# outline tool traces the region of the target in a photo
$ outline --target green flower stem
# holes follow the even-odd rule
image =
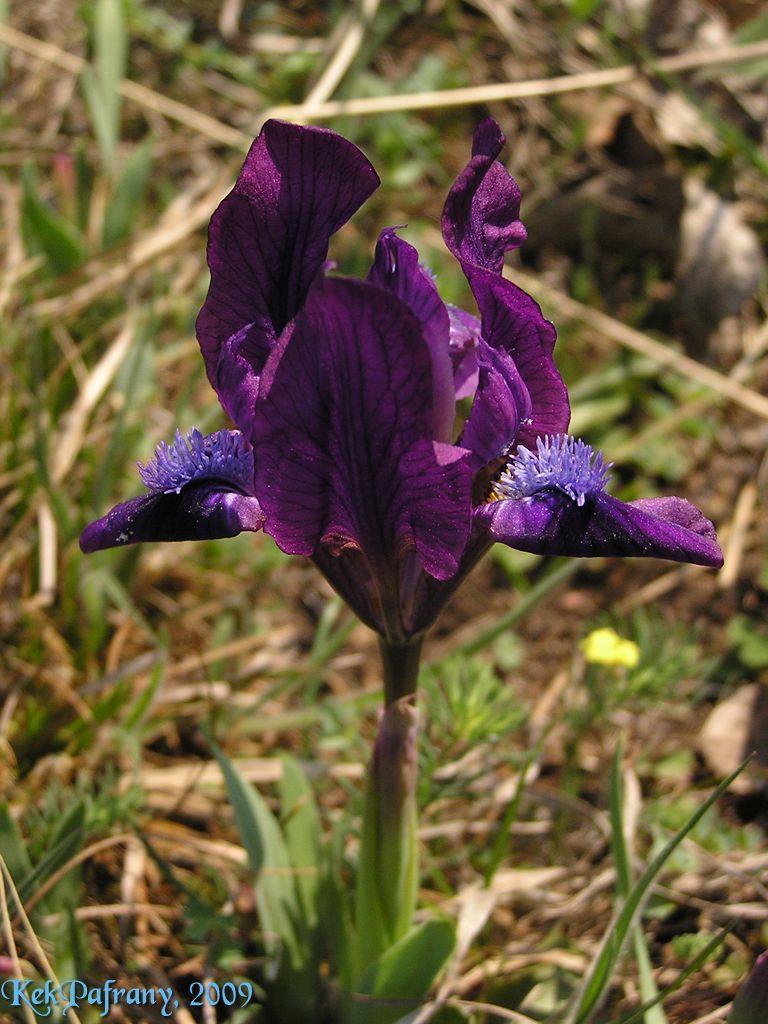
[[[415,704],[420,648],[420,640],[408,645],[390,645],[381,640],[385,690],[385,706],[381,714],[378,733],[367,776],[356,898],[357,952],[357,977],[410,929],[416,905],[418,883],[417,806],[416,802],[418,713]]]
[[[379,638],[379,648],[383,671],[385,703],[387,707],[394,702],[404,698],[412,698],[416,695],[422,644],[422,639],[418,638],[406,644],[391,644],[383,638]]]

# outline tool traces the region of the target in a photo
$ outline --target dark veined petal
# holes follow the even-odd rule
[[[277,336],[298,312],[310,286],[324,265],[330,237],[349,219],[380,183],[377,174],[363,154],[351,143],[327,129],[297,125],[269,120],[251,147],[236,184],[214,213],[209,230],[208,255],[211,277],[210,289],[197,321],[197,332],[209,379],[229,415],[248,436],[260,373]]]
[[[479,379],[475,398],[461,438],[461,444],[472,452],[474,469],[478,469],[491,463],[505,453],[510,439],[518,435],[522,424],[529,420],[531,408],[530,397],[511,357],[505,351],[492,348],[481,338],[477,348]]]
[[[482,336],[490,347],[508,353],[530,397],[530,411],[515,440],[518,444],[529,445],[541,434],[560,434],[566,432],[570,417],[570,406],[566,387],[553,359],[556,332],[552,324],[543,317],[540,307],[530,296],[505,278],[484,270],[465,269],[482,316]]]
[[[424,336],[429,347],[432,363],[434,440],[449,442],[453,439],[456,399],[449,345],[450,324],[447,310],[439,295],[431,274],[420,264],[417,249],[397,236],[394,227],[381,232],[376,248],[374,261],[368,276],[370,283],[393,293],[407,305],[421,322]]]
[[[627,503],[600,491],[586,494],[581,505],[561,489],[546,489],[531,497],[502,499],[477,508],[478,521],[486,524],[490,538],[515,548],[540,554],[578,556],[631,556],[654,557],[718,568],[723,561],[713,526],[694,505],[678,497],[650,499]]]
[[[505,138],[498,125],[491,117],[476,127],[473,142],[472,157],[453,185],[447,197],[442,216],[442,232],[446,245],[461,263],[484,269],[501,274],[505,252],[518,247],[526,240],[527,233],[519,218],[521,194],[516,182],[496,159],[504,146]]]
[[[150,492],[118,505],[105,516],[87,526],[80,536],[80,547],[87,553],[106,548],[148,541],[181,541],[235,536],[241,532],[261,530],[264,517],[258,502],[253,495],[253,454],[250,446],[239,432],[224,430],[205,436],[194,430],[186,437],[177,431],[173,444],[159,443],[152,459],[145,465],[139,464],[139,473]]]
[[[567,430],[570,414],[567,391],[552,357],[556,336],[553,325],[544,318],[537,303],[523,291],[501,276],[505,252],[520,245],[527,237],[520,219],[520,190],[497,158],[505,140],[496,122],[489,118],[476,129],[471,160],[450,191],[443,213],[443,236],[449,248],[459,260],[471,287],[481,315],[481,333],[488,345],[509,353],[530,397],[530,421],[522,424],[518,438],[507,438],[528,446],[541,434],[558,434]]]
[[[188,486],[178,493],[149,493],[117,505],[105,516],[87,526],[80,536],[80,547],[86,553],[113,547],[148,541],[173,541],[198,540],[231,537],[245,531],[258,531],[262,527],[264,518],[257,500],[217,484],[200,482]]]
[[[255,422],[254,441],[259,453],[254,487],[266,514],[265,528],[285,552],[311,555],[321,545],[337,553],[350,548],[362,551],[375,573],[390,576],[401,552],[414,547],[425,570],[439,579],[453,575],[469,536],[471,513],[471,474],[465,450],[433,441],[432,360],[419,320],[403,302],[368,282],[331,278],[312,289],[288,342],[275,352],[266,371]]]

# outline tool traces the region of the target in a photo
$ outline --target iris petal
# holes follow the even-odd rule
[[[627,503],[603,492],[591,493],[581,505],[561,491],[549,488],[532,497],[520,499],[507,499],[485,505],[477,510],[478,519],[486,524],[491,538],[518,549],[546,555],[591,556],[629,556],[654,557],[718,568],[723,563],[722,554],[716,540],[714,527],[695,506],[678,497],[648,499]]]
[[[481,326],[479,318],[455,306],[448,304],[447,306],[450,322],[450,334],[449,338],[450,352],[454,373],[454,385],[457,400],[473,396],[478,384],[479,369],[477,355],[477,348],[481,335]]]
[[[81,535],[80,544],[83,551],[87,552],[146,541],[174,541],[207,539],[236,536],[239,532],[260,530],[265,519],[259,504],[253,493],[253,451],[238,431],[224,430],[205,435],[194,429],[186,437],[177,431],[172,444],[161,442],[146,465],[139,464],[139,474],[150,492],[118,505],[103,517],[87,526]]]
[[[377,244],[374,262],[367,278],[370,282],[394,294],[408,306],[421,322],[425,339],[429,347],[432,363],[434,423],[434,439],[445,442],[452,440],[455,415],[455,392],[449,347],[450,325],[448,312],[428,271],[420,264],[417,250],[396,235],[394,228],[382,231]]]
[[[380,578],[391,576],[401,551],[415,548],[424,569],[437,578],[447,578],[455,571],[469,535],[471,508],[471,474],[465,450],[433,441],[432,361],[420,321],[402,301],[367,282],[332,278],[313,289],[284,350],[275,352],[264,378],[270,386],[259,399],[254,441],[259,453],[255,486],[267,517],[265,528],[285,552],[311,555],[320,544],[339,553],[350,548],[362,551]]]
[[[326,260],[329,238],[345,223],[379,185],[377,174],[363,154],[351,143],[327,129],[289,124],[268,120],[250,150],[233,191],[222,201],[211,221],[208,246],[211,285],[197,322],[197,332],[209,379],[227,412],[248,437],[251,426],[259,376],[276,338],[301,308],[308,290]]]
[[[460,262],[480,310],[482,336],[490,347],[508,352],[530,396],[531,406],[529,422],[523,425],[515,442],[530,446],[538,435],[564,433],[567,429],[570,411],[566,388],[552,358],[556,335],[553,325],[543,317],[540,307],[531,297],[502,276],[504,253],[522,243],[527,235],[520,219],[520,191],[514,180],[497,159],[504,143],[504,137],[495,121],[488,119],[475,132],[472,157],[450,191],[443,212],[443,235],[447,245]]]
[[[448,194],[442,216],[443,237],[448,248],[460,262],[501,274],[505,252],[518,247],[526,240],[527,233],[519,218],[521,194],[515,181],[497,160],[506,140],[498,125],[491,117],[479,124],[474,134],[472,157]]]
[[[494,350],[481,338],[478,348],[479,379],[476,395],[460,442],[472,452],[473,462],[476,469],[491,463],[506,452],[510,439],[516,437],[530,417],[531,405],[530,397],[511,357],[502,350]]]
[[[263,525],[264,517],[257,499],[212,482],[196,482],[175,493],[149,493],[119,504],[103,517],[87,526],[80,536],[80,547],[85,553],[147,541],[173,541],[198,540],[231,537],[245,531],[258,531]]]
[[[554,363],[553,352],[556,335],[553,325],[543,317],[540,307],[529,295],[504,278],[483,270],[465,268],[482,316],[482,335],[490,347],[508,353],[530,397],[530,414],[515,438],[516,443],[530,446],[541,434],[558,434],[566,432],[570,418],[570,406],[566,386]]]

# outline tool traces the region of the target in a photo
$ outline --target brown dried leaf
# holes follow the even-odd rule
[[[681,246],[678,270],[678,302],[685,319],[686,330],[695,348],[704,350],[711,335],[723,319],[741,315],[748,300],[754,295],[764,267],[764,258],[758,238],[752,228],[744,222],[738,206],[725,200],[710,190],[697,178],[689,177],[684,183],[686,206],[681,221]]]
[[[738,793],[747,793],[763,786],[768,775],[768,693],[760,684],[746,684],[713,708],[705,722],[697,740],[697,749],[713,773],[719,777],[723,777],[735,770],[750,753],[755,753],[754,760],[748,769],[734,781],[731,788]]]

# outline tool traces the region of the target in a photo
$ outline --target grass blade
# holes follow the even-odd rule
[[[602,944],[601,950],[586,977],[574,1009],[567,1017],[565,1024],[583,1024],[599,1003],[618,960],[631,927],[635,921],[650,887],[673,852],[742,771],[750,761],[749,757],[740,766],[718,785],[692,816],[680,832],[673,836],[653,860],[633,887],[620,912],[611,924]]]
[[[516,787],[513,795],[506,807],[493,844],[488,865],[484,873],[484,883],[486,887],[491,885],[494,876],[507,850],[510,833],[512,828],[517,820],[521,801],[524,793],[529,770],[538,755],[539,750],[533,750],[527,754],[520,769]]]
[[[152,170],[152,155],[153,140],[149,136],[135,149],[126,162],[118,179],[105,214],[102,236],[103,248],[110,248],[126,240],[129,236],[138,219],[144,204],[145,194]]]
[[[609,782],[609,807],[612,827],[611,844],[617,879],[617,891],[624,901],[630,896],[632,882],[632,868],[627,842],[623,812],[624,800],[621,769],[623,757],[623,743],[620,736],[616,746]],[[666,1015],[659,1001],[659,992],[652,971],[650,956],[640,922],[636,920],[632,927],[632,943],[639,976],[640,993],[647,1008],[644,1018],[645,1024],[668,1024]]]
[[[686,980],[699,970],[722,944],[729,933],[729,929],[724,929],[712,938],[680,974],[651,1000],[643,1003],[640,1007],[621,1017],[615,1024],[635,1024],[643,1018],[650,1009],[676,991],[684,984]]]
[[[93,40],[94,58],[92,66],[83,68],[81,82],[85,99],[88,106],[94,131],[105,168],[111,173],[114,169],[118,142],[122,99],[119,89],[126,72],[127,54],[127,39],[122,0],[98,0],[94,14]]]
[[[24,904],[40,886],[46,880],[71,860],[74,855],[79,852],[83,844],[86,811],[85,804],[81,801],[70,810],[62,820],[53,839],[51,847],[34,868],[31,873],[17,883],[17,893]],[[57,909],[50,893],[46,897],[45,906],[49,909]]]

